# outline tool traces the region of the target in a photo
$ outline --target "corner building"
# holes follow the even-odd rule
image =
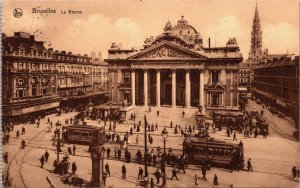
[[[203,47],[203,40],[201,35],[193,26],[189,25],[187,20],[183,17],[173,27],[169,21],[165,26],[163,32],[160,36],[146,38],[144,48],[139,51],[133,49],[129,50],[123,49],[114,43],[108,51],[108,83],[112,87],[108,89],[109,95],[109,99],[114,102],[121,102],[126,99],[131,106],[142,105],[180,107],[197,107],[199,104],[203,106],[206,114],[210,116],[213,111],[232,111],[239,110],[238,105],[238,95],[237,91],[239,70],[238,65],[243,59],[235,38],[230,39],[225,47]]]

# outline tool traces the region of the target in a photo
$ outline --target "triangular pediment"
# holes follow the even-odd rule
[[[211,84],[206,85],[205,89],[208,90],[225,90],[225,87],[218,83],[213,84],[215,83],[213,83]]]
[[[198,53],[169,42],[163,42],[161,43],[143,50],[140,52],[128,58],[133,60],[138,59],[198,59],[202,60],[207,59],[205,56],[201,55]]]

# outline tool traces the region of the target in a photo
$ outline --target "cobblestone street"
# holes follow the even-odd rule
[[[245,153],[245,160],[251,158],[253,162],[254,172],[243,171],[230,173],[230,171],[220,168],[213,168],[208,172],[207,181],[200,180],[200,187],[215,187],[212,182],[214,174],[218,175],[220,184],[219,187],[225,187],[233,183],[235,187],[246,187],[251,184],[254,187],[259,187],[265,185],[272,187],[296,187],[299,183],[297,179],[292,179],[291,171],[291,167],[295,165],[300,168],[300,162],[295,163],[299,155],[298,146],[298,142],[296,142],[271,132],[267,139],[257,138],[245,138],[240,134],[237,135],[238,143],[241,139],[244,143]],[[40,187],[49,187],[47,176],[55,187],[62,187],[62,182],[60,176],[52,173],[53,168],[52,164],[56,156],[51,140],[53,133],[46,133],[46,119],[42,119],[40,129],[33,125],[25,125],[27,133],[18,139],[12,136],[10,143],[4,146],[3,152],[8,151],[10,161],[15,154],[17,154],[11,163],[10,170],[10,176],[15,187],[35,187],[37,184]],[[183,109],[160,108],[160,117],[156,117],[156,108],[152,108],[152,112],[147,112],[148,109],[141,107],[137,107],[133,112],[137,114],[137,121],[142,120],[146,113],[149,123],[158,123],[159,130],[153,132],[154,143],[149,147],[163,147],[161,139],[161,131],[165,125],[169,133],[167,144],[167,148],[170,147],[177,149],[179,154],[181,153],[183,137],[175,135],[173,129],[170,128],[170,120],[175,124],[185,125],[190,123],[194,123],[194,115],[196,109],[185,110],[186,114],[184,118],[180,115]],[[107,177],[107,187],[132,187],[138,185],[137,172],[139,165],[135,163],[129,163],[115,160],[111,151],[112,158],[104,161],[109,163],[111,170],[111,177]],[[86,181],[90,181],[91,175],[91,158],[86,145],[77,145],[77,149],[76,156],[70,156],[70,161],[76,161],[78,169],[77,174]],[[202,176],[198,166],[190,165],[187,170],[187,174],[179,174],[180,181],[172,180],[167,180],[167,185],[171,187],[195,187],[194,182],[194,175]],[[137,148],[143,152],[143,135],[140,133],[141,142],[137,145],[135,143],[135,134],[130,138],[132,143],[128,147],[134,157]],[[232,142],[232,138],[227,137],[224,129],[213,134],[210,129],[210,135],[214,138]],[[40,168],[39,157],[42,156],[47,148],[51,156],[49,160],[45,165],[44,168]],[[65,118],[69,118],[75,115],[73,112],[59,116],[51,116],[50,118],[54,123],[59,119],[62,123]],[[117,125],[117,132],[122,132],[129,131],[132,122],[128,121],[126,125],[120,124]],[[126,180],[121,180],[121,165],[125,163],[128,171]],[[24,151],[19,149],[21,139],[25,139],[28,144]],[[149,167],[150,178],[155,178],[153,175],[155,168]],[[67,154],[67,147],[66,143],[60,156]],[[105,147],[113,148],[117,144],[107,143]],[[15,134],[16,130],[20,129],[22,125],[17,125],[11,135]],[[172,169],[168,166],[167,174],[170,178]],[[3,173],[6,174],[8,165],[4,164]],[[98,124],[98,122],[93,122],[93,124]],[[144,132],[142,127],[141,132]],[[91,120],[86,121],[91,122]]]

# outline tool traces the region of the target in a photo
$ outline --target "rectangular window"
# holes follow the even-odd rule
[[[128,72],[124,72],[124,83],[129,83],[130,81],[130,73]]]
[[[219,94],[211,94],[211,102],[212,102],[211,106],[219,106]]]
[[[212,83],[215,84],[219,82],[219,77],[220,71],[212,71]]]

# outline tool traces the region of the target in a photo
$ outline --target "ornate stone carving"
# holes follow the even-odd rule
[[[144,42],[146,44],[152,42],[154,39],[154,37],[152,36],[148,37],[147,36]]]
[[[235,37],[233,38],[229,38],[228,43],[227,41],[227,45],[233,46],[237,46],[238,45]]]
[[[170,31],[172,30],[172,26],[170,22],[171,21],[168,21],[165,26],[164,29],[165,32]]]
[[[146,53],[143,57],[144,58],[154,58],[171,57],[188,58],[189,58],[193,57],[190,54],[184,53],[174,49],[165,47],[164,45],[163,47],[161,47],[156,50]]]

